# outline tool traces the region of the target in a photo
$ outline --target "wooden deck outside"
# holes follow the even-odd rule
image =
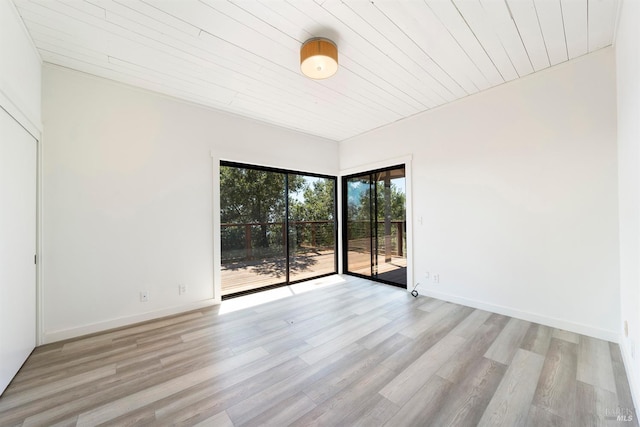
[[[241,261],[224,264],[221,271],[222,289],[222,296],[253,290],[267,286],[281,284],[286,281],[285,262],[284,258],[250,261]],[[312,278],[321,275],[336,272],[335,258],[333,250],[307,252],[294,258],[290,265],[290,282]],[[391,262],[385,262],[384,256],[378,256],[378,274],[380,278],[401,283],[406,282],[406,258],[392,257]],[[370,276],[370,254],[358,252],[349,252],[350,268],[351,272]],[[400,281],[404,277],[404,282]]]
[[[235,229],[236,235],[230,240],[244,238],[244,247],[236,247],[228,249],[226,255],[230,259],[236,256],[235,260],[223,261],[221,273],[222,289],[222,296],[253,290],[268,286],[286,283],[286,259],[283,253],[282,257],[261,258],[260,249],[256,249],[255,235],[260,227],[266,226],[274,236],[283,233],[281,243],[287,239],[284,223],[262,222],[238,224],[226,222],[220,226],[223,233]],[[290,281],[298,281],[336,272],[337,268],[334,251],[330,249],[332,240],[327,240],[327,226],[333,227],[333,221],[293,221],[288,224],[294,226],[297,245],[303,252],[297,254],[289,264]],[[378,248],[383,255],[378,257],[377,278],[400,284],[406,284],[406,241],[404,237],[406,221],[391,221],[393,233],[379,240]],[[362,229],[358,229],[358,224],[363,227],[371,225],[368,221],[351,222],[351,231],[356,237],[349,238],[349,271],[371,277],[371,240]],[[384,253],[391,258],[386,262]],[[380,227],[385,222],[379,222]]]
[[[407,280],[406,271],[407,262],[405,257],[392,256],[390,261],[386,263],[384,255],[378,255],[377,278],[400,284],[406,285]],[[349,266],[348,271],[353,273],[371,276],[371,266],[370,262],[371,258],[370,254],[366,253],[349,251]]]
[[[222,287],[222,295],[228,295],[272,285],[281,284],[286,281],[286,263],[284,257],[263,260],[249,261],[240,261],[223,265],[221,273]],[[290,281],[297,281],[335,272],[336,271],[334,251],[311,251],[294,258],[290,264]]]

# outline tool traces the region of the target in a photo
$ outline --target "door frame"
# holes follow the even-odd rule
[[[17,209],[9,205],[9,220],[16,214],[27,222],[18,225],[18,230],[25,225],[26,235],[20,232],[17,236],[17,253],[20,257],[13,269],[9,269],[8,280],[17,280],[9,290],[10,297],[12,291],[20,293],[13,296],[29,305],[20,310],[22,314],[18,318],[19,325],[12,328],[8,324],[4,326],[13,333],[2,333],[3,341],[0,346],[7,346],[7,350],[2,351],[3,362],[7,364],[2,370],[2,377],[0,381],[0,396],[4,392],[35,347],[41,344],[41,314],[40,259],[40,205],[41,190],[40,181],[40,172],[41,158],[39,133],[32,130],[12,114],[11,110],[0,103],[0,112],[3,122],[8,124],[6,128],[8,139],[5,146],[10,156],[14,155],[16,159],[10,158],[18,165],[24,164],[29,167],[20,167],[19,177],[13,176],[8,182],[12,189],[8,191],[9,202],[16,193],[15,186],[19,189],[21,201],[17,203]],[[3,225],[9,224],[16,225],[3,220]]]
[[[42,139],[43,123],[37,117],[22,108],[11,98],[10,94],[4,92],[0,88],[0,108],[10,116],[30,135],[35,139],[36,147],[36,246],[36,284],[36,345],[40,345],[45,344],[44,333],[44,290],[42,250],[43,232],[43,166]]]
[[[413,225],[412,186],[412,155],[407,155],[372,163],[364,164],[354,167],[341,170],[339,175],[341,191],[338,192],[338,206],[340,223],[340,231],[338,235],[338,246],[341,252],[338,269],[340,274],[347,274],[365,278],[382,283],[388,283],[385,281],[370,277],[363,276],[347,272],[345,261],[346,256],[344,242],[344,235],[346,232],[345,216],[343,195],[343,183],[346,177],[361,174],[365,174],[371,171],[381,170],[396,166],[403,165],[405,169],[406,213],[406,248],[407,270],[407,282],[406,289],[413,289],[414,285],[413,239],[414,235]],[[391,284],[394,286],[403,287],[396,284]]]

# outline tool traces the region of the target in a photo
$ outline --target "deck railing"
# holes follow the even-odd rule
[[[249,223],[221,223],[222,262],[254,259],[263,257],[282,256],[284,251],[284,243],[287,231],[283,222],[253,222]],[[334,221],[330,220],[322,221],[289,221],[289,227],[291,231],[290,238],[299,250],[333,250],[335,245]],[[349,250],[371,251],[368,230],[371,224],[367,221],[350,221],[348,230]],[[397,220],[391,222],[391,234],[388,241],[392,254],[400,257],[404,256],[406,240],[404,236],[407,221]],[[387,240],[384,236],[385,221],[378,221],[378,246],[383,248]]]
[[[251,223],[222,223],[221,228],[223,260],[253,259],[259,257],[279,256],[283,254],[286,235],[287,231],[283,222],[253,222]],[[318,250],[325,249],[333,249],[335,244],[334,221],[330,220],[322,220],[320,221],[289,221],[290,235],[289,239],[299,248]]]

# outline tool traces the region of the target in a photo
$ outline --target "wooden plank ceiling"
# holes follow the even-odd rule
[[[104,77],[273,124],[340,141],[446,103],[541,70],[610,45],[614,36],[619,0],[325,0],[260,0],[13,0],[44,61]],[[334,77],[321,81],[310,80],[299,73],[299,48],[306,39],[317,36],[328,37],[338,44],[340,69]]]

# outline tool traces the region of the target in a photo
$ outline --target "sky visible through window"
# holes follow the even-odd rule
[[[309,176],[302,176],[305,182],[305,184],[302,188],[295,192],[289,192],[290,197],[297,201],[302,202],[304,201],[304,190],[308,187],[312,188],[317,182],[324,181],[326,178],[321,178]]]

